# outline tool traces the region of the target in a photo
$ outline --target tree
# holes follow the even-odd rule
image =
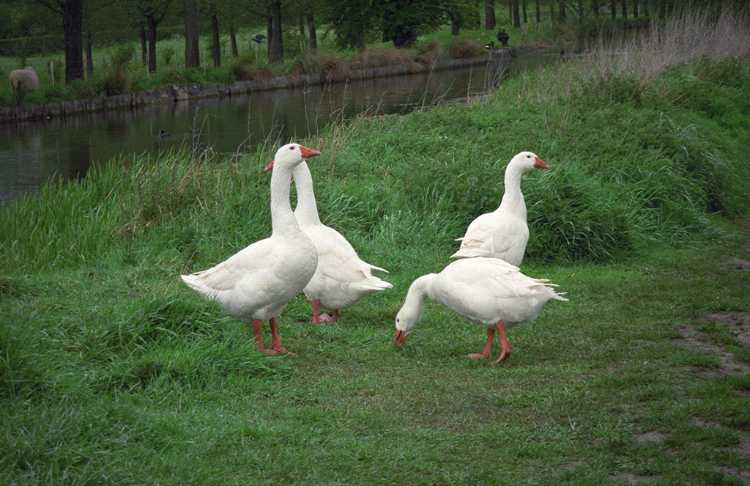
[[[627,19],[628,17],[627,0],[622,0],[622,10],[623,18]]]
[[[559,16],[560,22],[566,22],[567,17],[566,4],[566,0],[559,0]]]
[[[616,0],[610,0],[610,11],[612,19],[616,19],[616,18],[617,12],[616,14],[617,9]]]
[[[494,0],[484,0],[485,24],[485,30],[494,30],[496,26],[496,21]]]
[[[211,2],[211,21],[212,43],[211,47],[213,66],[216,67],[221,67],[221,53],[220,36],[218,12],[215,2]]]
[[[199,40],[200,36],[198,7],[195,0],[183,0],[184,27],[185,31],[185,68],[200,67],[200,57]]]
[[[528,23],[527,3],[527,0],[521,0],[521,3],[523,15],[523,21],[525,24]]]
[[[535,0],[535,6],[536,22],[539,23],[541,22],[541,9],[540,0]]]
[[[520,15],[519,0],[511,0],[511,4],[512,22],[515,27],[520,27],[521,25]]]
[[[62,17],[63,26],[65,66],[65,75],[66,83],[83,78],[83,45],[82,41],[83,21],[83,0],[35,0],[39,3],[47,7],[57,13]]]
[[[148,49],[148,71],[155,74],[157,67],[156,45],[157,43],[157,31],[158,25],[162,22],[166,15],[173,0],[135,0],[135,11],[144,19],[146,26],[146,37]]]
[[[593,13],[597,18],[600,14],[600,0],[592,0],[592,11]]]

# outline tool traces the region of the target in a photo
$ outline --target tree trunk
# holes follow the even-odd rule
[[[541,9],[540,0],[535,0],[535,5],[536,21],[537,23],[541,23]]]
[[[212,39],[212,58],[214,67],[221,67],[221,50],[220,39],[219,22],[217,13],[214,11],[211,17]]]
[[[460,34],[461,22],[460,14],[456,12],[450,12],[451,28],[451,33],[453,36],[457,36]]]
[[[157,38],[157,29],[158,23],[152,13],[146,16],[147,24],[147,31],[148,53],[148,69],[149,73],[155,73],[157,66],[156,48]]]
[[[633,0],[633,8],[634,18],[638,18],[640,13],[639,10],[639,0]]]
[[[614,21],[615,18],[616,20],[617,12],[616,0],[610,0],[610,3],[611,17]]]
[[[230,43],[233,58],[234,57],[238,57],[239,53],[234,22],[230,21],[229,27]]]
[[[512,20],[514,27],[515,27],[519,28],[521,25],[520,8],[519,4],[519,0],[512,0]]]
[[[94,73],[93,50],[93,36],[90,24],[87,28],[85,40],[86,62],[86,74],[88,80],[92,80]]]
[[[314,17],[312,13],[308,13],[306,16],[307,27],[309,38],[309,47],[312,49],[317,49],[317,37],[315,25]]]
[[[82,5],[82,0],[67,0],[62,4],[64,37],[65,67],[65,75],[66,83],[83,78],[83,60],[82,37],[82,20],[83,16]]]
[[[146,31],[144,26],[141,22],[139,33],[139,36],[141,48],[141,57],[143,65],[147,65],[148,61],[147,56],[148,56],[147,52],[147,48]]]
[[[271,16],[267,16],[267,31],[266,38],[267,52],[267,56],[270,60],[271,54],[271,41],[273,34],[273,21]]]
[[[578,0],[577,4],[578,8],[578,15],[579,21],[581,21],[582,22],[585,15],[584,5],[583,4],[583,0]]]
[[[625,19],[629,18],[628,17],[627,0],[622,0],[622,10],[623,18]]]
[[[303,43],[307,41],[306,37],[305,26],[304,15],[300,14],[298,17],[298,26],[300,33],[301,38]]]
[[[272,34],[269,40],[269,62],[274,63],[283,61],[283,40],[281,14],[281,0],[273,0],[271,4],[271,20]]]
[[[185,35],[185,68],[200,67],[200,58],[199,39],[200,35],[199,28],[199,21],[198,10],[196,4],[196,0],[184,0],[184,13],[185,17],[184,21]]]
[[[566,4],[566,0],[559,0],[559,16],[560,22],[566,22],[567,17]]]
[[[599,0],[592,0],[592,8],[593,14],[597,17],[599,17],[600,13],[600,5]]]
[[[552,3],[549,4],[550,16],[550,21],[554,22],[555,19],[554,4]]]
[[[522,9],[523,15],[523,20],[524,24],[527,24],[528,22],[527,1],[527,0],[521,0]]]
[[[496,26],[496,20],[495,13],[494,0],[484,0],[485,20],[485,30],[494,30]]]

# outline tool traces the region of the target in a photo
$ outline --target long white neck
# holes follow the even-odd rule
[[[321,224],[318,212],[313,186],[313,180],[308,165],[304,161],[295,168],[293,173],[297,194],[297,205],[294,214],[300,225]]]
[[[517,165],[510,162],[506,168],[504,178],[504,194],[498,211],[508,211],[525,219],[527,213],[524,198],[521,189],[521,181],[523,173],[523,169]]]
[[[412,316],[420,316],[421,314],[424,301],[427,297],[431,297],[431,286],[434,279],[438,274],[428,274],[418,278],[412,283],[408,291],[402,308],[402,312],[405,311]]]
[[[277,235],[292,234],[300,231],[297,222],[291,209],[290,200],[290,188],[292,172],[287,166],[279,164],[272,172],[271,181],[271,204],[270,204],[272,223],[272,234]]]

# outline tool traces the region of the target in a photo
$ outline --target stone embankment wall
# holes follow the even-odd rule
[[[412,63],[331,73],[321,73],[291,76],[282,76],[259,80],[239,81],[229,85],[194,85],[182,86],[174,85],[154,90],[111,96],[15,107],[0,107],[0,123],[15,122],[63,117],[70,114],[128,108],[133,109],[145,105],[161,103],[173,103],[193,99],[212,97],[229,97],[258,91],[293,88],[350,81],[462,68],[489,62],[509,63],[511,58],[510,50],[496,50],[481,58],[463,59],[440,61],[431,65]]]

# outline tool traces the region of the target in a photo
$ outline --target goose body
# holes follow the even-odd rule
[[[255,337],[259,350],[272,354],[287,351],[282,347],[275,320],[288,302],[305,287],[317,269],[317,251],[307,235],[301,231],[292,212],[289,197],[292,171],[305,158],[319,155],[318,151],[296,144],[288,144],[279,149],[274,160],[276,167],[271,180],[271,202],[272,236],[252,244],[215,266],[203,271],[181,277],[186,284],[205,297],[219,302],[230,315],[242,320],[252,320]],[[264,347],[261,331],[261,320],[270,320],[273,339],[271,350]]]
[[[537,279],[526,276],[517,267],[497,258],[478,257],[458,260],[450,264],[439,273],[425,275],[415,280],[409,290],[404,303],[396,318],[396,329],[395,344],[401,345],[420,318],[424,299],[429,298],[442,304],[468,319],[487,327],[488,341],[483,352],[470,355],[472,359],[489,358],[495,331],[500,333],[501,354],[496,363],[505,360],[512,350],[505,334],[505,325],[536,319],[545,304],[550,300],[568,300],[554,290],[554,285],[543,279]]]
[[[505,171],[505,191],[500,206],[493,212],[480,215],[468,227],[464,237],[457,239],[462,242],[459,250],[450,258],[462,258],[485,257],[498,258],[518,267],[522,263],[529,236],[529,232],[527,224],[527,211],[524,198],[521,190],[521,179],[523,174],[535,168],[549,168],[544,161],[531,152],[521,152],[510,161]]]
[[[294,169],[294,178],[297,191],[298,202],[294,213],[302,231],[306,234],[315,246],[318,256],[318,263],[314,274],[304,289],[304,294],[312,302],[313,312],[312,322],[317,323],[336,320],[340,309],[350,306],[368,294],[391,288],[391,284],[372,275],[372,270],[386,271],[362,260],[347,239],[337,231],[321,222],[319,216],[313,188],[313,181],[307,164],[303,162]],[[334,311],[333,315],[321,314],[320,307]]]

